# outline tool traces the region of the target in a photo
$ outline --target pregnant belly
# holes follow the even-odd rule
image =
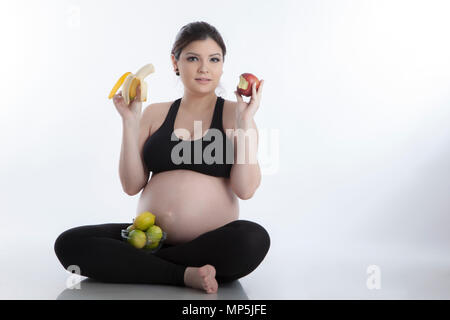
[[[229,179],[211,176],[188,170],[174,170],[163,172],[153,175],[141,194],[138,205],[136,215],[147,210],[156,216],[155,224],[161,227],[167,234],[167,243],[174,244],[186,242],[191,240],[204,233],[215,229],[239,218],[239,203],[229,184]]]

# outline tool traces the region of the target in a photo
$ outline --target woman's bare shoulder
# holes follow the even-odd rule
[[[163,123],[168,113],[170,106],[173,102],[156,102],[158,103],[153,103],[148,105],[144,110],[143,113],[148,120],[150,124],[151,130],[151,134],[157,130]]]

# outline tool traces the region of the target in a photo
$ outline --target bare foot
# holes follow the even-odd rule
[[[208,264],[201,267],[187,267],[185,271],[184,278],[185,285],[190,287],[204,290],[208,293],[216,293],[218,289],[218,284],[215,278],[216,272],[214,266]]]

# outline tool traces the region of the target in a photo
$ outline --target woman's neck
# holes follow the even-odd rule
[[[210,108],[214,107],[217,97],[215,93],[211,93],[199,95],[197,94],[192,94],[186,91],[182,98],[181,103],[184,109],[192,113],[202,113]]]

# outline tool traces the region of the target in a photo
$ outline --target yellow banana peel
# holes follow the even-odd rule
[[[140,85],[141,98],[140,101],[147,101],[147,96],[148,86],[144,79],[150,74],[155,72],[154,66],[150,63],[143,66],[134,74],[130,72],[126,72],[121,76],[112,89],[108,97],[110,99],[114,96],[118,89],[122,86],[122,95],[127,105],[136,97],[137,86]]]
[[[132,73],[130,72],[126,72],[121,76],[115,84],[110,93],[108,97],[108,99],[110,99],[112,98],[123,83],[128,75]]]
[[[130,100],[133,100],[136,96],[136,90],[138,85],[140,81],[140,79],[135,77],[132,80],[130,87],[129,94],[130,92]]]

